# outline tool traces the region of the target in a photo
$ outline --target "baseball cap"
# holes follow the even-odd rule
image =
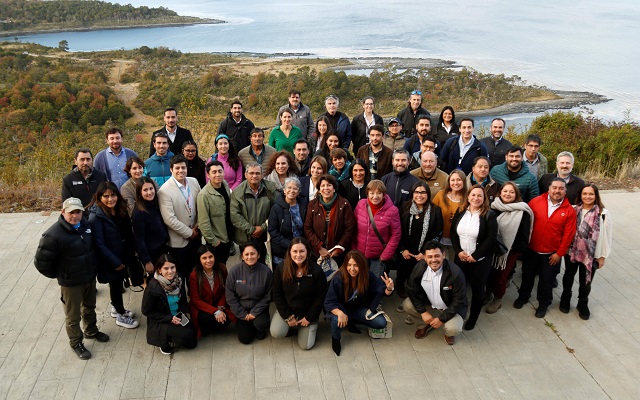
[[[393,123],[397,123],[402,126],[403,126],[403,122],[398,118],[394,118],[396,117],[389,119],[389,125],[391,125]]]
[[[75,210],[79,210],[84,211],[84,208],[80,199],[74,197],[70,197],[63,202],[63,205],[62,210],[65,212],[70,212]]]

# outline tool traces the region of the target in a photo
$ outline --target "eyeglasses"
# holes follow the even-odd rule
[[[198,150],[192,149],[183,149],[183,152],[190,153],[194,153]]]
[[[414,90],[409,94],[412,95],[418,95],[422,96],[422,92],[418,90]]]

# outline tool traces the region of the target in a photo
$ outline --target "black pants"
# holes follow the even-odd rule
[[[469,316],[467,321],[475,324],[482,308],[485,294],[485,290],[488,278],[491,268],[491,263],[492,259],[490,257],[486,257],[480,261],[469,263],[460,260],[456,254],[455,262],[464,273],[466,282],[470,286],[472,293]]]
[[[124,314],[125,310],[123,303],[123,295],[122,291],[123,285],[123,280],[115,281],[109,283],[109,290],[111,303],[115,309],[118,314]]]
[[[220,242],[218,246],[213,248],[213,253],[216,261],[226,265],[227,262],[229,258],[229,253],[233,242],[225,243]]]
[[[170,253],[174,258],[176,262],[176,268],[181,277],[187,282],[189,281],[189,276],[197,261],[197,251],[201,244],[201,239],[199,235],[197,238],[190,240],[186,246],[182,248],[171,248]]]
[[[172,342],[177,346],[181,346],[188,349],[192,349],[196,347],[197,343],[197,336],[192,323],[190,323],[185,326],[172,324],[168,324],[167,334],[167,338],[168,342]]]
[[[549,258],[551,254],[540,254],[535,252],[528,248],[523,256],[522,277],[522,283],[519,292],[519,300],[528,301],[531,295],[536,275],[539,275],[537,294],[537,299],[539,303],[539,307],[547,308],[551,305],[553,296],[553,285],[557,275],[560,270],[560,262],[553,266],[549,264]]]
[[[198,325],[200,329],[202,336],[205,336],[211,333],[219,331],[230,324],[230,320],[227,315],[227,317],[224,323],[219,323],[216,319],[214,315],[203,311],[199,311],[197,317],[198,321]]]
[[[402,255],[397,255],[396,257],[398,261],[396,262],[397,268],[397,272],[396,285],[400,287],[404,287],[406,281],[410,276],[417,262],[414,258],[410,258],[410,259],[406,261]]]
[[[583,263],[575,263],[570,261],[570,258],[565,256],[565,272],[562,279],[563,287],[563,291],[561,297],[561,303],[569,307],[572,294],[572,287],[576,273],[579,271],[579,279],[578,304],[582,304],[587,305],[589,295],[591,291],[591,284],[595,275],[598,265],[596,260],[593,261],[591,273],[591,279],[588,285],[586,282],[588,271],[586,267]]]
[[[252,321],[247,321],[238,319],[236,326],[239,341],[244,344],[249,344],[253,341],[255,337],[257,332],[265,332],[269,329],[270,321],[269,312],[266,310],[260,314]]]

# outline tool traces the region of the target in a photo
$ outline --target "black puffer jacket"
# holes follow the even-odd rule
[[[127,275],[126,273],[127,269],[116,270],[121,264],[131,268],[135,260],[135,246],[131,222],[128,217],[110,218],[97,205],[91,206],[89,221],[94,237],[94,244],[98,257],[98,282],[102,283],[106,283],[122,281]]]
[[[167,335],[168,327],[171,323],[173,316],[170,310],[167,294],[160,284],[156,279],[152,279],[148,284],[144,292],[141,309],[143,315],[147,316],[147,343],[151,345],[161,347],[167,345]],[[189,312],[188,304],[185,289],[185,281],[183,280],[180,290],[180,297],[177,310],[185,314]]]
[[[34,259],[34,263],[39,272],[49,278],[57,278],[60,286],[73,286],[88,283],[96,278],[96,256],[93,246],[93,239],[91,230],[86,219],[81,219],[81,226],[76,230],[60,215],[59,220],[42,235]]]
[[[281,193],[276,198],[275,204],[271,209],[268,224],[268,231],[271,237],[271,248],[273,255],[283,258],[291,240],[294,238],[292,224],[292,219],[289,205],[285,200]],[[308,203],[307,198],[300,195],[297,198],[297,203],[299,207],[300,214],[303,224],[304,222]],[[304,228],[302,227],[300,231],[302,237]]]

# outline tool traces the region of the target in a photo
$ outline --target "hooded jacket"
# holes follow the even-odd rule
[[[158,156],[155,152],[151,157],[145,161],[144,175],[149,177],[155,181],[159,185],[157,186],[161,186],[171,177],[170,164],[170,159],[174,155],[170,150],[163,156]]]
[[[239,122],[236,122],[231,112],[228,112],[227,116],[220,124],[216,135],[223,134],[228,136],[235,149],[243,149],[251,144],[249,139],[251,130],[255,128],[254,124],[242,114]]]

